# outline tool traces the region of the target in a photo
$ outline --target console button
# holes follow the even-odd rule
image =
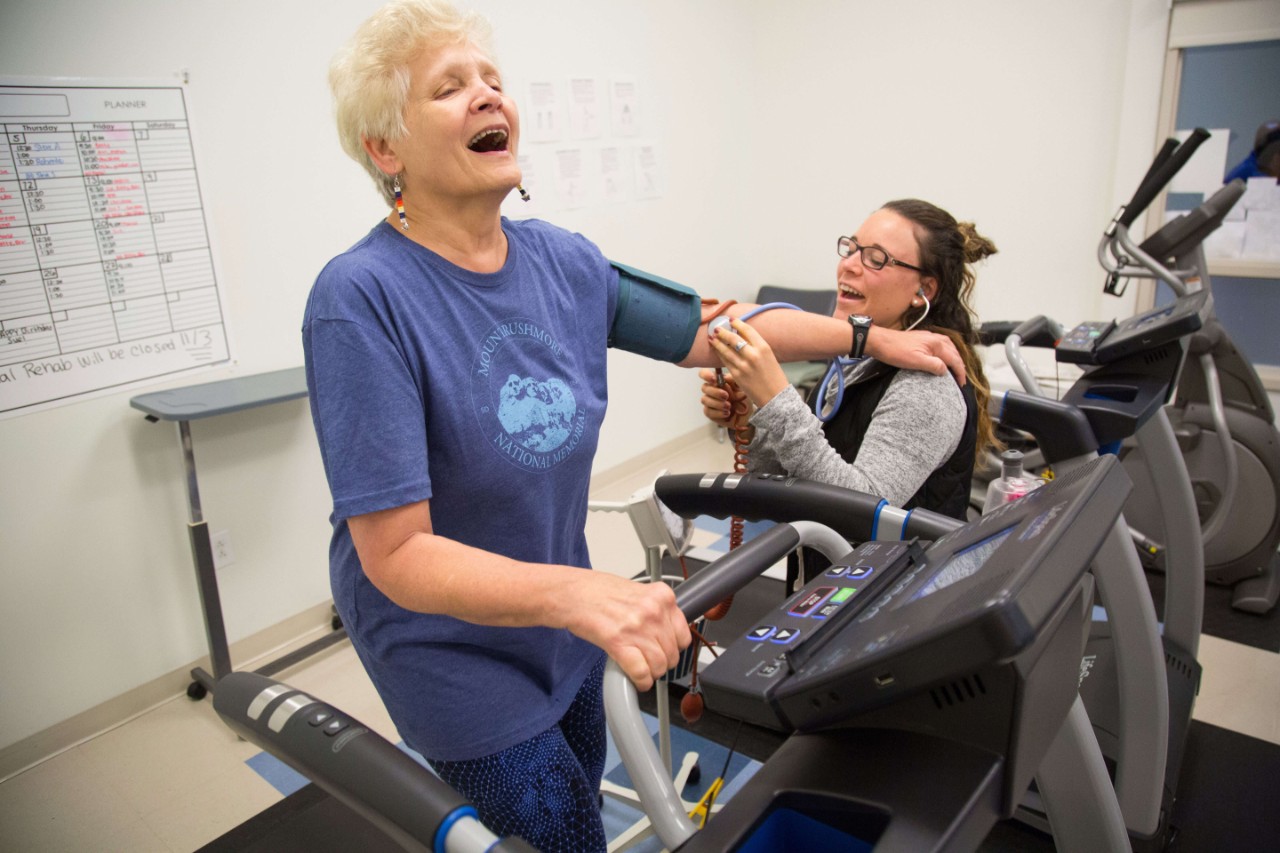
[[[307,721],[312,726],[319,726],[330,720],[334,713],[327,709],[317,709],[307,716]]]
[[[807,616],[823,603],[836,591],[837,587],[829,586],[825,587],[817,587],[801,598],[789,612],[793,615],[801,617]]]

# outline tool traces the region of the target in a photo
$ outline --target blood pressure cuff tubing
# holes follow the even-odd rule
[[[609,336],[609,346],[657,359],[674,363],[681,361],[690,351],[701,322],[701,301],[697,293],[688,287],[655,275],[611,261],[611,266],[620,274],[617,304]]]

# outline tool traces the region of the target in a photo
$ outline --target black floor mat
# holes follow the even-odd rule
[[[356,851],[363,853],[403,853],[404,848],[344,804],[314,784],[309,784],[205,846],[196,853],[341,853]]]
[[[1266,615],[1258,615],[1237,610],[1231,607],[1232,589],[1228,587],[1206,584],[1203,615],[1202,632],[1218,638],[1258,648],[1275,653],[1280,653],[1280,607],[1274,608]],[[1163,602],[1166,580],[1162,573],[1147,571],[1146,577],[1152,592],[1158,618],[1163,609]]]

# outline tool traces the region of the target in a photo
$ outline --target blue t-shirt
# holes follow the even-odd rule
[[[1257,152],[1252,152],[1232,169],[1227,174],[1224,179],[1224,184],[1229,183],[1233,180],[1237,179],[1247,180],[1254,177],[1265,177],[1267,176],[1259,167],[1257,160]]]
[[[310,293],[302,329],[312,415],[333,500],[330,575],[335,604],[356,650],[406,743],[428,757],[447,761],[481,757],[521,742],[556,724],[603,651],[561,629],[483,627],[445,616],[414,613],[391,602],[365,577],[345,519],[429,499],[434,533],[521,561],[590,567],[584,531],[591,466],[605,409],[607,338],[617,296],[617,274],[589,240],[543,222],[502,220],[510,251],[501,271],[483,275],[459,268],[381,222],[364,239],[325,266]]]

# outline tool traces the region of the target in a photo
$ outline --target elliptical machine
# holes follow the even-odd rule
[[[1167,139],[1131,200],[1119,210],[1102,237],[1097,254],[1108,274],[1103,292],[1119,297],[1131,277],[1163,281],[1177,297],[1204,290],[1208,298],[1204,324],[1189,341],[1188,361],[1167,411],[1190,476],[1202,532],[1206,581],[1232,588],[1232,607],[1261,615],[1274,608],[1280,593],[1280,439],[1270,401],[1253,366],[1242,357],[1213,310],[1211,282],[1202,245],[1244,193],[1244,182],[1232,181],[1193,210],[1169,222],[1138,246],[1127,230],[1210,134],[1198,128],[1182,144]],[[1149,463],[1131,439],[1124,442],[1119,451],[1136,487],[1125,513],[1145,568],[1166,572],[1170,532],[1161,524]],[[1063,334],[1061,327],[1042,316],[1026,322],[985,322],[980,333],[984,344],[1004,344],[1011,366],[1025,390],[1042,394],[1027,364],[1019,358],[1021,346],[1055,348]],[[998,461],[975,473],[974,509],[979,510],[986,483]],[[1034,446],[1025,446],[1027,469],[1041,468],[1045,462]],[[1087,324],[1091,333],[1100,334],[1114,323]]]
[[[1102,459],[970,525],[926,511],[901,511],[870,495],[768,475],[713,474],[661,477],[655,488],[686,519],[707,501],[754,516],[776,507],[804,515],[835,515],[863,545],[851,552],[846,534],[807,520],[777,526],[708,566],[677,589],[677,602],[691,619],[800,545],[814,547],[838,563],[766,618],[775,624],[766,637],[757,629],[732,644],[702,676],[713,708],[795,733],[704,830],[693,824],[639,712],[634,688],[613,662],[607,667],[604,689],[608,721],[625,764],[664,845],[680,853],[713,853],[868,848],[887,853],[976,850],[995,821],[1009,815],[1034,774],[1054,815],[1055,842],[1068,853],[1123,853],[1129,849],[1122,816],[1076,687],[1079,653],[1093,585],[1085,570],[1119,515],[1131,483],[1115,459]],[[218,681],[213,707],[232,729],[313,780],[407,850],[533,852],[518,838],[499,839],[479,822],[473,807],[429,771],[357,720],[308,694],[255,673],[239,672]]]
[[[1191,337],[1189,357],[1168,414],[1192,480],[1205,548],[1205,574],[1207,582],[1232,587],[1233,608],[1264,615],[1276,605],[1280,590],[1280,440],[1271,403],[1254,367],[1242,356],[1211,308],[1201,329]],[[1233,180],[1193,210],[1173,219],[1141,244],[1135,244],[1127,228],[1186,160],[1181,154],[1210,136],[1199,128],[1179,147],[1167,141],[1132,202],[1121,210],[1104,234],[1098,249],[1099,262],[1108,273],[1104,293],[1121,296],[1128,278],[1150,278],[1166,284],[1176,297],[1202,290],[1213,294],[1203,242],[1220,224],[1245,191],[1244,181]],[[1166,535],[1155,509],[1147,459],[1138,448],[1125,447],[1121,457],[1137,488],[1125,512],[1130,524],[1152,542],[1143,552],[1146,567],[1164,570],[1161,545]]]
[[[1065,475],[1104,448],[1130,440],[1153,460],[1149,473],[1156,509],[1170,537],[1167,543],[1168,580],[1159,639],[1163,652],[1157,659],[1165,691],[1167,730],[1157,738],[1160,762],[1154,762],[1143,716],[1150,704],[1133,702],[1136,679],[1152,676],[1150,658],[1137,669],[1123,664],[1133,642],[1124,613],[1133,605],[1099,583],[1107,618],[1093,621],[1080,674],[1080,691],[1103,753],[1115,762],[1117,791],[1134,807],[1125,811],[1139,820],[1128,823],[1136,848],[1163,849],[1168,840],[1183,755],[1201,672],[1197,659],[1204,599],[1203,548],[1190,481],[1165,408],[1179,379],[1189,337],[1203,326],[1209,295],[1199,291],[1121,322],[1082,323],[1063,336],[1054,353],[1058,361],[1086,365],[1088,370],[1059,400],[1041,396],[1028,367],[1017,352],[1022,333],[1034,334],[1046,321],[1037,317],[1010,333],[1005,350],[1028,392],[1011,391],[991,402],[1001,424],[1031,433],[1057,476]],[[1129,530],[1108,559],[1128,558],[1148,611],[1152,605]],[[1133,800],[1123,795],[1130,784],[1138,784]]]

